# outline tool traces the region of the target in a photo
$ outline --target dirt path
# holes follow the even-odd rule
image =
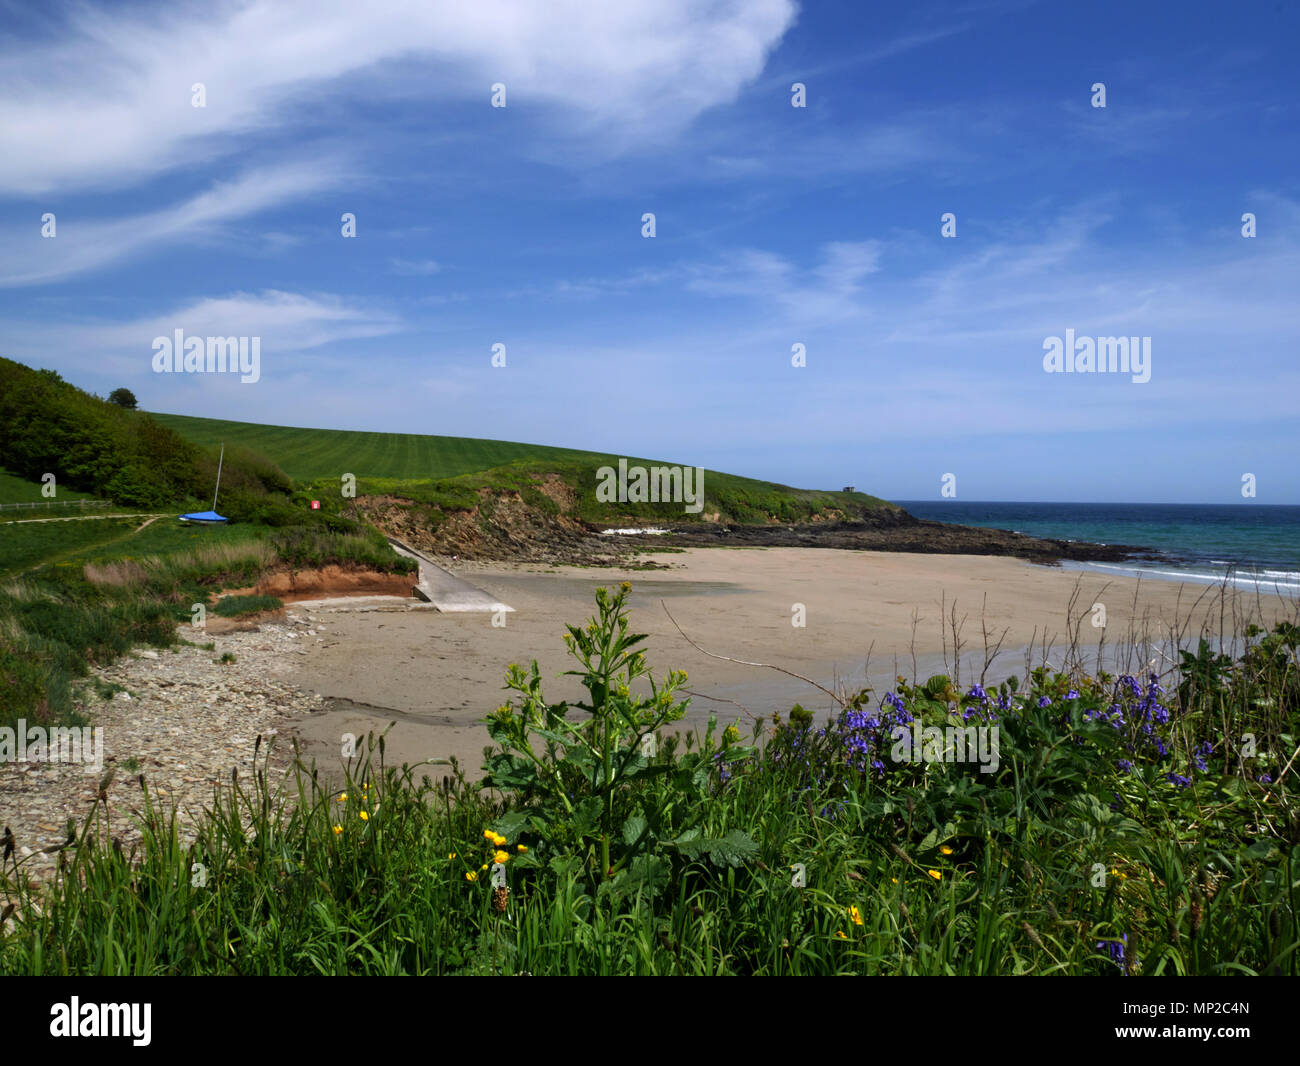
[[[85,515],[55,518],[25,519],[10,519],[7,524],[20,524],[44,522],[60,522],[148,517],[151,521],[160,517],[166,517],[165,513],[153,514],[145,512],[143,513],[119,513],[92,515]]]
[[[20,577],[42,567],[80,553],[92,546],[97,549],[122,542],[136,535],[153,522],[162,517],[168,517],[164,514],[158,514],[136,513],[138,514],[99,516],[86,516],[86,518],[113,518],[124,519],[144,517],[146,520],[129,532],[94,545],[82,545],[61,554],[46,557],[33,566],[18,572],[14,576]],[[35,522],[81,520],[82,519],[38,519],[25,521]]]

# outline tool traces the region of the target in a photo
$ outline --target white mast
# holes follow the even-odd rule
[[[214,498],[212,510],[215,514],[217,502],[217,495],[219,492],[219,486],[222,467],[224,456],[224,443],[222,443],[216,484],[216,488],[214,491]]]

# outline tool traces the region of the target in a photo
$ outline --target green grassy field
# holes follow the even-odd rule
[[[611,508],[595,504],[596,471],[602,466],[616,466],[620,456],[521,443],[464,438],[281,427],[155,413],[154,419],[197,444],[236,443],[264,455],[293,477],[327,494],[345,472],[357,476],[359,493],[389,493],[442,506],[461,496],[460,505],[471,505],[480,487],[515,489],[535,474],[557,472],[581,492],[578,511],[585,520],[607,520]],[[708,470],[704,474],[710,510],[718,506],[728,520],[761,521],[776,518],[797,522],[828,506],[851,513],[892,504],[867,494],[804,489]],[[650,518],[677,508],[633,504],[616,508],[619,512]],[[627,456],[630,465],[660,465],[666,460]],[[492,469],[490,478],[473,477]]]
[[[199,445],[240,444],[271,459],[293,478],[303,480],[321,477],[337,478],[347,472],[362,476],[428,480],[445,478],[483,470],[522,458],[548,458],[558,460],[605,460],[595,453],[520,443],[469,438],[275,426],[166,414],[152,414],[153,419]]]
[[[141,519],[106,519],[41,522],[0,522],[0,575],[12,575],[43,563],[61,561],[89,549],[107,550],[107,546],[129,536],[132,530],[140,525]]]
[[[0,467],[0,504],[25,502],[67,502],[95,498],[92,494],[78,491],[70,488],[58,487],[56,500],[50,500],[42,494],[42,484],[19,477]]]
[[[101,547],[93,545],[75,554],[78,561],[96,561],[166,555],[216,545],[231,547],[265,539],[269,532],[266,527],[248,524],[235,524],[224,526],[194,526],[181,523],[176,518],[161,518],[142,529],[127,541]]]

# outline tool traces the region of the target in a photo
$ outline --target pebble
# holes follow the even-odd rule
[[[78,709],[90,724],[103,729],[104,770],[118,768],[108,788],[109,822],[127,849],[142,838],[133,816],[141,807],[139,776],[142,772],[151,796],[164,810],[176,809],[182,839],[193,840],[193,821],[210,805],[213,785],[229,786],[232,768],[245,784],[254,772],[253,752],[257,749],[256,769],[263,769],[269,754],[271,770],[284,772],[293,764],[289,743],[276,735],[291,733],[295,719],[321,709],[322,696],[300,692],[275,676],[286,653],[308,654],[287,623],[265,623],[259,630],[222,635],[216,653],[183,645],[163,656],[148,648],[91,671],[91,679],[130,688],[102,701],[88,684]],[[0,763],[0,825],[10,825],[23,859],[19,869],[39,881],[56,875],[58,853],[44,854],[42,848],[59,842],[69,817],[81,827],[96,805],[101,774],[81,764]],[[220,664],[221,652],[235,654],[235,663]]]

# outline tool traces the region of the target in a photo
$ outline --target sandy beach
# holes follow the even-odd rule
[[[630,581],[631,629],[648,634],[647,660],[657,680],[672,668],[686,671],[693,700],[685,724],[700,727],[715,713],[722,724],[788,711],[793,702],[828,713],[834,701],[811,685],[776,671],[712,658],[685,639],[716,655],[778,665],[836,691],[873,684],[880,698],[898,674],[923,678],[952,669],[951,611],[962,626],[962,681],[978,680],[985,661],[984,635],[1003,646],[987,675],[991,683],[1023,670],[1028,647],[1035,661],[1060,666],[1070,641],[1067,608],[1074,593],[1079,645],[1093,662],[1103,630],[1090,625],[1098,602],[1106,609],[1105,645],[1125,647],[1132,632],[1163,638],[1176,618],[1190,619],[1192,636],[1205,624],[1217,634],[1221,611],[1231,631],[1231,604],[1221,603],[1218,588],[1103,576],[1002,558],[788,548],[698,549],[648,556],[670,570],[555,568],[526,564],[461,565],[456,572],[515,608],[497,628],[490,614],[310,609],[327,627],[327,636],[294,663],[292,682],[325,698],[325,709],[300,724],[304,751],[326,767],[337,763],[341,735],[393,727],[387,736],[388,762],[455,758],[475,777],[488,739],[480,720],[507,697],[503,689],[508,665],[539,660],[548,700],[581,698],[577,679],[557,676],[574,665],[563,644],[564,623],[582,623],[594,613],[594,588]],[[1275,596],[1238,598],[1237,609],[1266,622],[1295,616],[1295,606]],[[797,603],[804,606],[805,626],[792,625]]]

